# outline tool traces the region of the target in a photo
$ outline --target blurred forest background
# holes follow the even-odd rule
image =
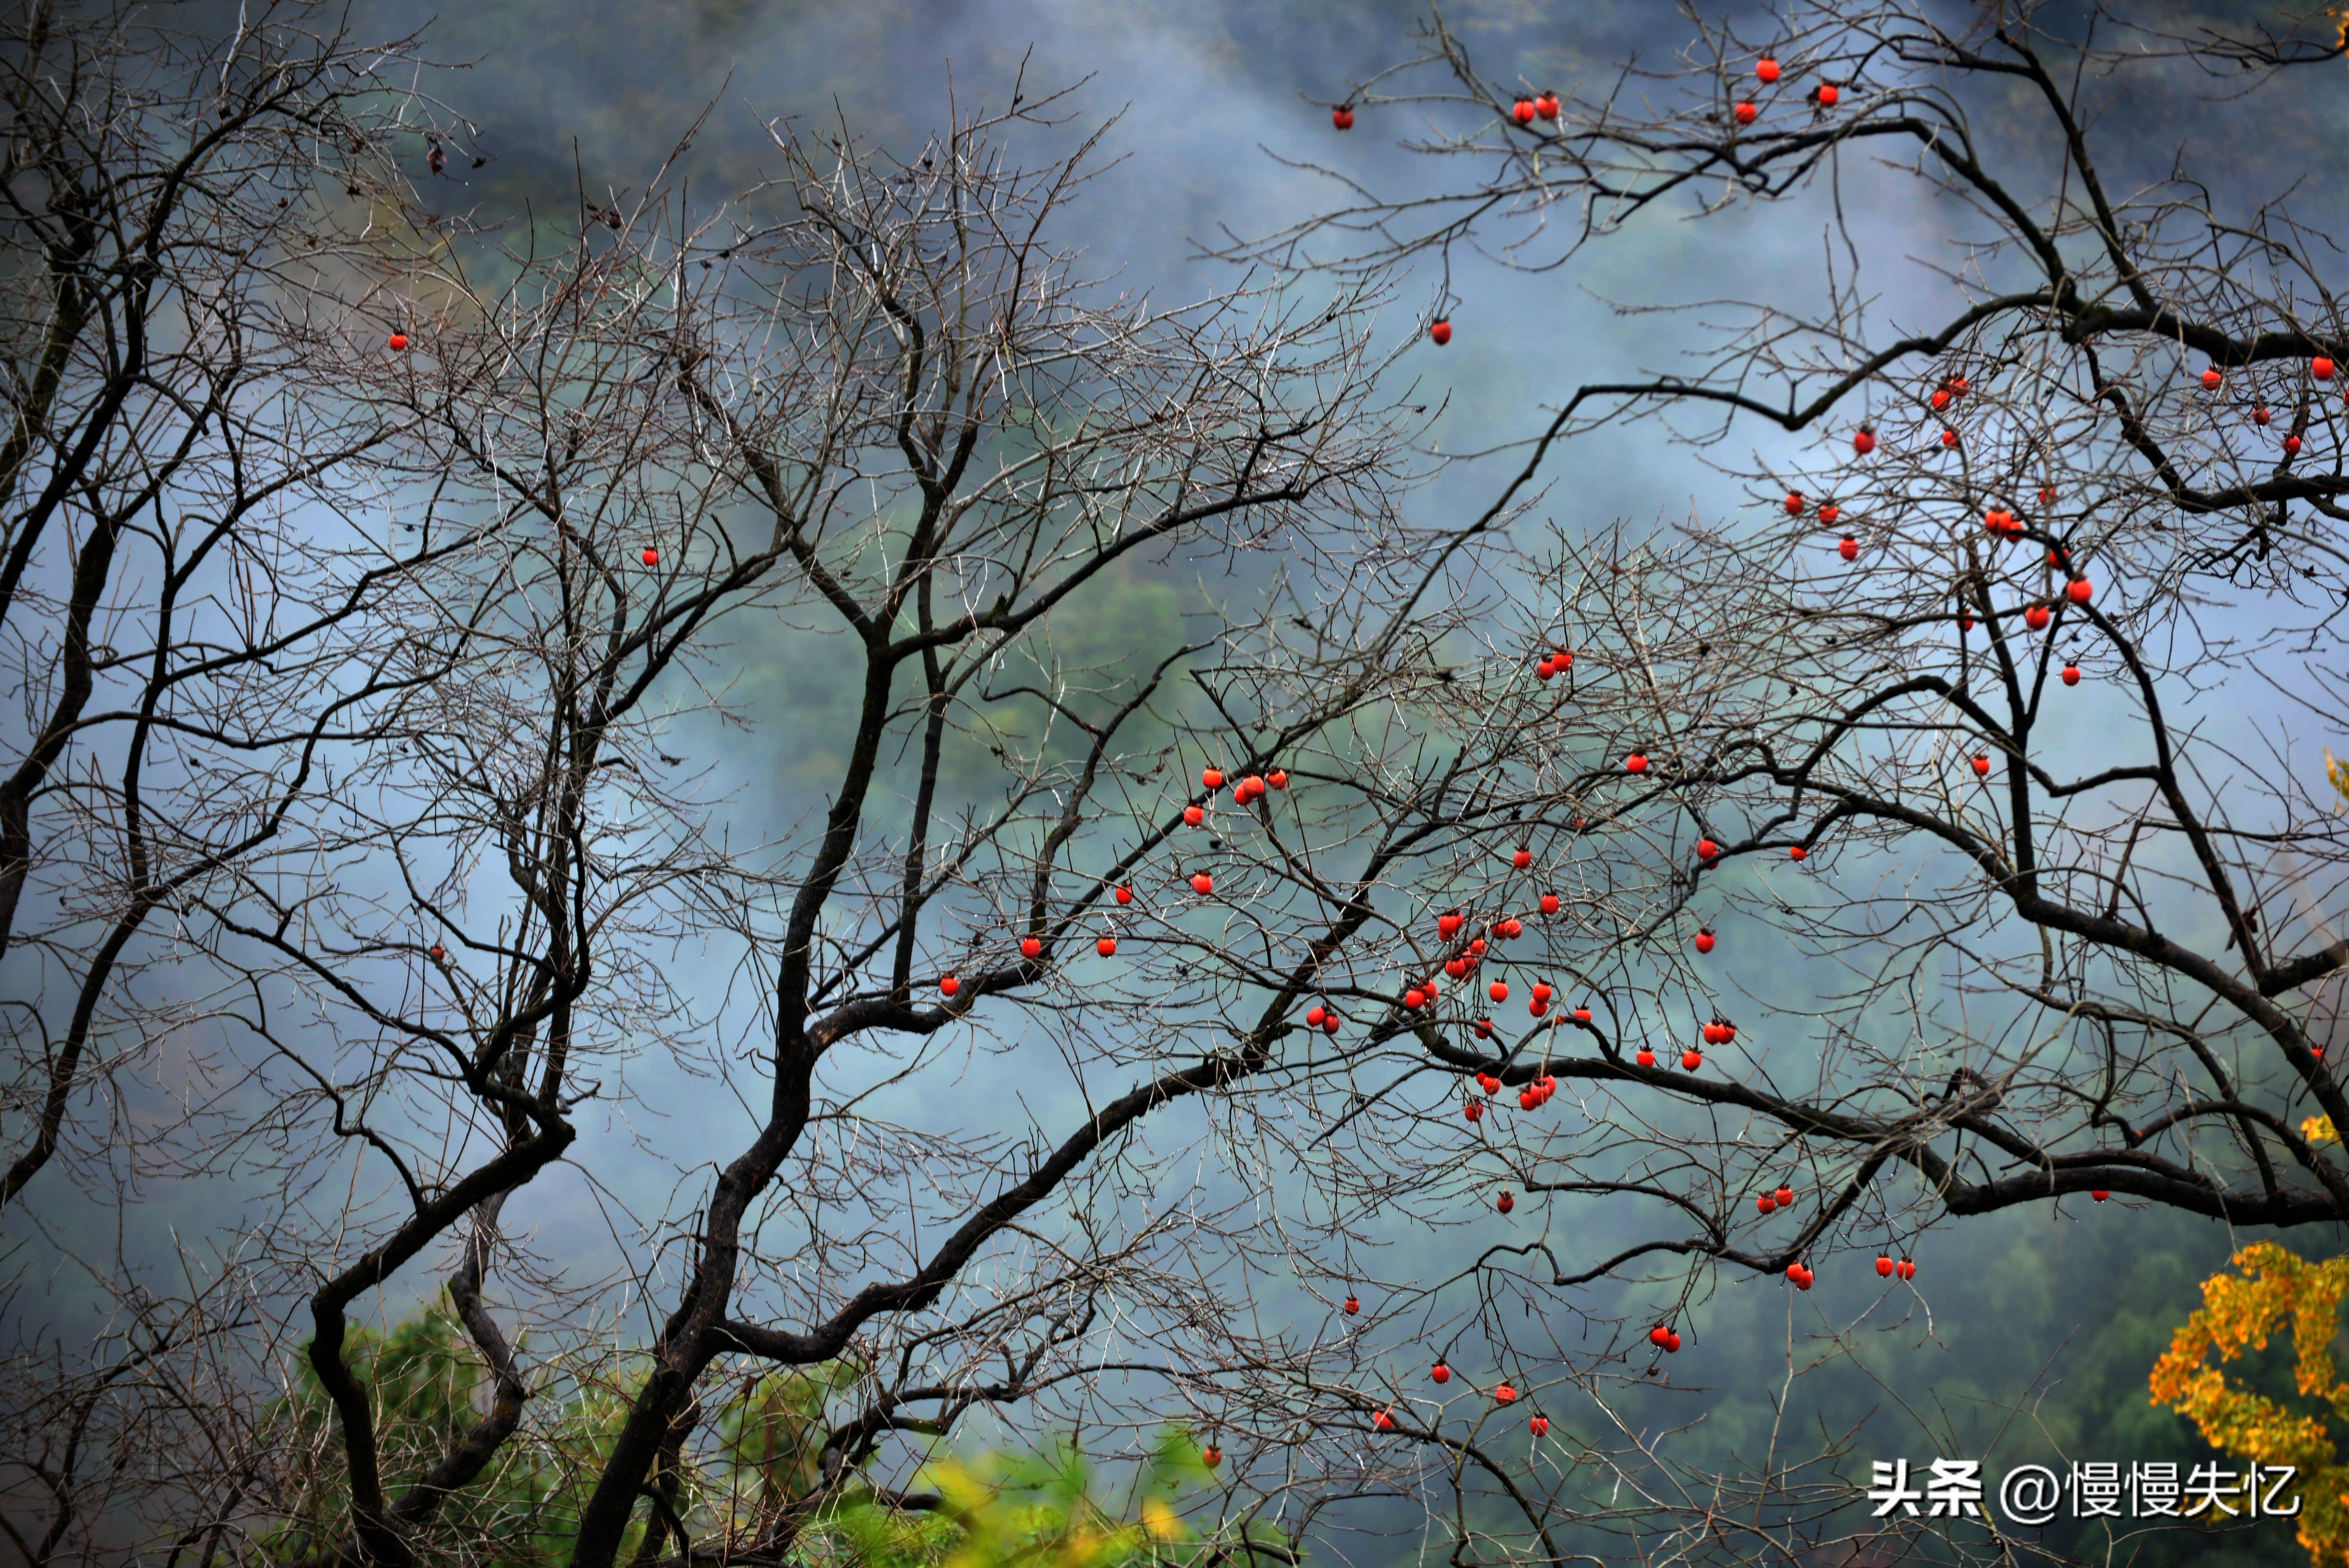
[[[440,71],[422,87],[475,122],[484,163],[426,182],[426,201],[506,231],[571,229],[585,208],[627,200],[706,109],[710,113],[680,165],[713,201],[754,182],[773,150],[760,121],[783,114],[908,147],[964,105],[1086,83],[1076,101],[1122,161],[1067,214],[1102,274],[1163,300],[1205,294],[1231,278],[1204,250],[1281,228],[1339,195],[1309,160],[1390,194],[1429,178],[1400,143],[1419,129],[1401,117],[1366,114],[1350,136],[1333,136],[1328,109],[1357,81],[1412,52],[1416,0],[489,0],[450,7],[369,2],[352,12],[357,34],[423,31]],[[1920,1309],[1849,1324],[1857,1354],[1789,1383],[1819,1352],[1795,1318],[1837,1293],[1799,1299],[1769,1279],[1726,1282],[1681,1321],[1689,1341],[1649,1416],[1699,1427],[1688,1460],[1754,1449],[1773,1427],[1861,1429],[1857,1458],[1981,1457],[1992,1475],[2025,1459],[2193,1460],[2208,1456],[2183,1418],[2148,1406],[2146,1375],[2211,1272],[2253,1236],[2210,1222],[2116,1203],[2044,1206],[1942,1227],[1918,1243]],[[1793,209],[1761,208],[1692,227],[1662,211],[1557,271],[1528,274],[1463,252],[1453,258],[1450,346],[1422,346],[1418,378],[1452,469],[1414,504],[1464,514],[1482,507],[1562,387],[1619,371],[1670,369],[1681,323],[1616,307],[1805,288],[1820,267],[1822,232]],[[2189,80],[2114,100],[2102,129],[2158,175],[2182,146],[2208,166],[2249,166],[2318,231],[2348,236],[2349,83],[2302,74],[2244,108]],[[736,696],[769,720],[745,732],[679,727],[674,747],[762,831],[819,810],[854,695],[770,619],[731,622]],[[1670,51],[1686,33],[1674,7],[1651,0],[1457,0],[1445,10],[1491,78],[1565,90],[1628,55]],[[1553,454],[1543,516],[1568,532],[1734,512],[1744,494],[1650,426],[1600,432]],[[1195,581],[1133,565],[1113,602],[1057,634],[1073,659],[1156,658],[1217,601],[1251,593],[1247,580]],[[248,1194],[183,1184],[153,1203],[88,1218],[133,1257],[233,1226]],[[739,1119],[654,1057],[586,1138],[626,1144],[639,1118]],[[5,1237],[13,1316],[67,1327],[78,1305],[20,1210]],[[544,1255],[608,1246],[601,1194],[556,1176],[528,1217]],[[2247,1565],[2296,1558],[2286,1525],[2246,1534],[2147,1538],[2135,1562]],[[1421,1538],[1408,1511],[1365,1509],[1315,1552],[1365,1565],[1410,1560]],[[1474,1239],[1395,1233],[1378,1267],[1390,1277],[1440,1274]],[[1899,230],[1920,263],[1934,260],[1940,215],[1909,184],[1867,220]],[[1425,272],[1404,281],[1389,329],[1398,341],[1421,336],[1446,281]],[[2298,7],[2144,2],[2128,9],[2178,24]],[[1798,991],[1805,976],[1756,954],[1736,984]],[[673,1169],[645,1162],[643,1205],[657,1210]],[[2343,1238],[2298,1232],[2284,1240],[2312,1256],[2339,1253]],[[386,1324],[413,1315],[420,1300],[386,1295],[375,1307]],[[1053,1434],[996,1432],[1005,1447],[1048,1443]],[[1766,450],[1770,432],[1754,428],[1730,443]],[[2289,1351],[2278,1346],[2261,1365],[2272,1381]],[[2276,765],[2321,769],[2315,749]],[[54,1201],[40,1223],[75,1222]],[[2273,716],[2240,714],[2249,738]]]

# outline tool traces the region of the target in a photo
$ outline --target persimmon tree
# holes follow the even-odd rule
[[[1826,1338],[1883,1293],[1929,1289],[1905,1267],[1926,1229],[2023,1206],[2110,1224],[2105,1203],[2157,1205],[2249,1226],[2334,1226],[2349,1217],[2349,1168],[2306,1125],[2338,1125],[2343,819],[2299,782],[2342,725],[2333,659],[2349,580],[2342,531],[2349,353],[2323,212],[2291,205],[2288,171],[2140,152],[2132,127],[2159,103],[2273,115],[2344,68],[2342,34],[2158,26],[2115,7],[1937,7],[1867,0],[1733,21],[1692,5],[1678,53],[1618,63],[1588,95],[1489,76],[1441,15],[1392,70],[1329,89],[1364,134],[1400,125],[1428,178],[1390,191],[1332,172],[1332,205],[1246,253],[1327,277],[1414,261],[1444,280],[1433,315],[1473,323],[1475,266],[1511,266],[1571,284],[1578,261],[1662,222],[1802,231],[1826,265],[1750,304],[1640,297],[1660,363],[1548,390],[1501,504],[1539,504],[1549,473],[1630,437],[1671,441],[1746,505],[1654,529],[1567,516],[1497,647],[1530,665],[1556,642],[1577,655],[1515,736],[1547,799],[1525,836],[1568,905],[1542,955],[1595,1010],[1559,1027],[1544,1065],[1578,1111],[1512,1151],[1519,1209],[1539,1214],[1540,1240],[1464,1258],[1449,1320],[1528,1345],[1506,1300],[1570,1323],[1619,1281],[1668,1336],[1680,1304],[1775,1280]],[[1839,1528],[1790,1491],[1733,1545],[1713,1511],[1664,1535],[1692,1553],[1809,1549]],[[1424,1484],[1457,1491],[1447,1426],[1429,1422]],[[1741,1479],[1766,1493],[1782,1456],[1743,1455]],[[1920,263],[1915,228],[1878,217],[1913,213],[1940,244]]]
[[[1366,1284],[1382,1212],[1487,1213],[1497,1170],[1460,1109],[1475,1071],[1527,1094],[1544,1075],[1519,1026],[1468,1032],[1466,1003],[1547,915],[1526,840],[1548,795],[1513,766],[1541,689],[1447,648],[1498,606],[1513,511],[1431,528],[1405,511],[1421,409],[1381,391],[1374,279],[1305,294],[1247,284],[1171,306],[1117,295],[1056,237],[1092,150],[1065,148],[1061,99],[1018,95],[899,153],[775,123],[771,183],[709,208],[671,174],[502,243],[441,215],[464,125],[380,84],[395,61],[276,12],[219,40],[155,33],[132,12],[43,7],[12,38],[26,151],[9,188],[48,268],[21,273],[9,548],[61,632],[9,623],[23,689],[57,694],[14,754],[27,825],[11,962],[48,965],[15,1014],[7,1210],[22,1268],[63,1271],[102,1322],[21,1320],[0,1508],[34,1563],[147,1552],[293,1563],[783,1561],[843,1507],[936,1511],[921,1467],[981,1413],[1154,1450],[1172,1418],[1231,1457],[1199,1551],[1288,1555],[1333,1500],[1392,1490],[1392,1393],[1366,1350],[1412,1301]],[[763,735],[826,774],[807,815],[738,769],[729,734]],[[183,1245],[163,1257],[90,1243],[91,1213],[173,1215]],[[812,1439],[743,1461],[740,1434],[783,1387]],[[532,1243],[551,1215],[595,1203],[609,1245]],[[1203,596],[1155,642],[1131,608],[1187,579]],[[376,249],[302,271],[341,204]],[[779,665],[842,697],[838,723],[757,683]],[[88,255],[73,252],[90,201],[122,203]],[[1486,1439],[1457,1449],[1483,1474],[1516,1462]],[[109,531],[153,552],[137,572],[99,548]]]

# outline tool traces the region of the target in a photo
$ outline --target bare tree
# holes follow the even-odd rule
[[[91,1157],[65,1135],[72,1097],[147,1048],[158,1017],[127,1003],[171,946],[152,934],[275,837],[343,717],[318,691],[367,661],[376,609],[413,557],[365,515],[352,465],[390,435],[380,406],[333,397],[409,322],[371,290],[406,270],[372,204],[397,195],[384,148],[398,126],[373,97],[398,48],[360,51],[297,6],[271,6],[224,45],[181,36],[147,14],[38,4],[0,32],[0,80],[10,119],[5,155],[8,426],[0,449],[0,635],[18,712],[0,786],[0,945],[8,951],[6,1165],[0,1205],[9,1205],[54,1156]],[[344,517],[340,537],[281,525],[303,508]]]

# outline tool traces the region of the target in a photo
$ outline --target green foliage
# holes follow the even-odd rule
[[[1211,1478],[1188,1434],[1169,1428],[1133,1480],[1123,1507],[1101,1495],[1083,1454],[1069,1443],[1027,1456],[990,1455],[972,1463],[942,1459],[925,1469],[924,1483],[934,1489],[938,1506],[920,1514],[878,1505],[868,1494],[832,1511],[802,1537],[798,1558],[811,1568],[880,1565],[884,1568],[1127,1568],[1139,1563],[1197,1563],[1219,1553],[1216,1543],[1198,1535],[1176,1511],[1184,1489]],[[1276,1538],[1258,1532],[1253,1539],[1285,1554],[1288,1548]]]
[[[1127,1568],[1133,1563],[1196,1562],[1208,1548],[1176,1515],[1183,1491],[1213,1479],[1188,1434],[1168,1428],[1119,1502],[1100,1493],[1084,1455],[1066,1443],[1037,1454],[938,1458],[924,1469],[914,1490],[935,1497],[936,1506],[911,1511],[892,1505],[859,1479],[802,1523],[792,1557],[810,1568]],[[551,1397],[543,1367],[523,1424],[481,1478],[443,1507],[417,1545],[424,1557],[512,1568],[552,1568],[568,1559],[576,1522],[641,1375],[597,1379],[574,1372],[553,1380],[568,1397]],[[697,1539],[761,1539],[789,1507],[816,1491],[833,1399],[854,1387],[862,1374],[844,1362],[770,1373],[708,1396],[723,1408],[709,1425],[709,1442],[686,1458],[677,1509]],[[388,1493],[393,1496],[462,1439],[487,1409],[491,1379],[455,1315],[439,1305],[385,1331],[354,1330],[345,1357],[371,1396]],[[331,1407],[305,1359],[292,1391],[268,1412],[274,1439],[304,1460],[282,1480],[276,1523],[262,1542],[268,1559],[288,1562],[348,1532],[347,1484]],[[623,1542],[622,1559],[632,1558],[644,1539],[641,1519]]]
[[[633,1379],[617,1386],[583,1387],[559,1402],[538,1398],[525,1408],[525,1422],[479,1480],[443,1504],[419,1546],[428,1553],[513,1568],[545,1568],[566,1560],[576,1521],[633,1391]],[[345,1358],[370,1396],[387,1495],[395,1498],[469,1432],[487,1410],[490,1377],[455,1315],[437,1305],[384,1332],[356,1328],[347,1340]],[[278,1525],[263,1539],[270,1558],[290,1560],[349,1530],[348,1487],[332,1408],[305,1357],[293,1391],[267,1414],[285,1451],[303,1455],[303,1462],[282,1480]]]

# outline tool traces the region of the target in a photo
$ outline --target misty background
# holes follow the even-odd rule
[[[1314,163],[1385,195],[1464,183],[1480,171],[1416,157],[1401,145],[1430,132],[1417,109],[1368,109],[1340,136],[1328,112],[1358,82],[1413,54],[1422,5],[1293,0],[490,0],[448,8],[367,2],[350,13],[357,36],[422,33],[436,68],[416,85],[473,123],[485,165],[428,179],[419,137],[411,170],[429,206],[522,234],[573,229],[585,207],[626,202],[708,109],[681,163],[692,204],[730,199],[779,162],[761,122],[787,116],[907,154],[955,113],[1077,86],[1069,140],[1109,120],[1094,181],[1059,224],[1103,279],[1165,305],[1233,285],[1237,270],[1204,253],[1288,226],[1344,194]],[[2145,1377],[2208,1275],[2252,1233],[2120,1202],[2036,1207],[1940,1227],[1916,1240],[1917,1290],[1888,1296],[1857,1254],[1822,1265],[1820,1288],[1798,1298],[1778,1280],[1717,1276],[1680,1323],[1690,1342],[1634,1420],[1655,1427],[1702,1422],[1691,1457],[1753,1456],[1773,1430],[1863,1431],[1857,1458],[1979,1457],[1992,1476],[2024,1459],[2197,1460],[2209,1456],[2183,1418],[2149,1408]],[[1410,501],[1431,522],[1479,511],[1524,458],[1517,449],[1578,382],[1671,369],[1683,346],[1705,342],[1704,315],[1628,315],[1616,307],[1762,298],[1812,304],[1827,251],[1823,208],[1805,201],[1687,219],[1686,207],[1658,211],[1553,271],[1523,272],[1464,249],[1401,274],[1386,324],[1419,402],[1442,408],[1433,445],[1456,461]],[[673,1155],[740,1145],[753,1119],[730,1093],[646,1057],[599,1125],[585,1112],[571,1170],[549,1174],[506,1212],[541,1254],[604,1273],[631,1223],[693,1202],[702,1176]],[[2344,79],[2301,72],[2244,104],[2187,75],[2139,79],[2106,103],[2099,149],[2147,180],[2180,162],[2243,174],[2245,203],[2292,188],[2294,211],[2318,231],[2349,235],[2343,215]],[[673,744],[749,834],[776,835],[822,803],[851,714],[825,664],[785,628],[742,614],[725,623],[736,704],[760,718],[747,733],[680,719]],[[1520,526],[1568,531],[1733,518],[1758,498],[1651,422],[1578,438],[1552,453],[1542,501]],[[1666,56],[1691,30],[1661,0],[1461,0],[1444,9],[1489,80],[1592,92],[1626,56]],[[18,1315],[74,1321],[77,1288],[67,1274],[25,1267],[48,1233],[101,1224],[134,1259],[234,1227],[256,1195],[185,1182],[121,1212],[78,1212],[59,1182],[10,1219]],[[1850,160],[1844,197],[1875,255],[1917,264],[1873,275],[1876,327],[1921,321],[1949,296],[1932,275],[1960,220],[1911,181]],[[1055,627],[1071,655],[1174,645],[1211,601],[1250,587],[1138,565],[1094,623]],[[2343,738],[2292,730],[2282,697],[2219,715],[2249,754],[2312,771]],[[2149,1541],[2137,1562],[2250,1565],[2297,1554],[2284,1523],[2250,1535]],[[1418,1547],[1416,1519],[1403,1508],[1365,1511],[1319,1548],[1365,1564],[1401,1560]],[[1375,1268],[1387,1278],[1440,1277],[1474,1254],[1479,1237],[1391,1233]],[[1018,1092],[1046,1127],[1076,1109],[975,1051],[966,1072],[972,1094]],[[1724,985],[1767,997],[1804,985],[1778,955],[1729,944]],[[2291,11],[2248,4],[2127,7],[2179,27]],[[732,959],[680,953],[672,980],[722,992]],[[1857,1353],[1790,1384],[1828,1329],[1852,1336]],[[439,1276],[424,1266],[376,1308],[387,1319],[410,1310]],[[1772,431],[1736,426],[1720,456],[1768,459]],[[1771,30],[1762,8],[1706,5],[1759,39]],[[1609,1216],[1589,1210],[1578,1251],[1610,1251]],[[2338,1253],[2343,1237],[2297,1232],[2282,1239],[2303,1253]],[[1455,330],[1440,351],[1423,334],[1440,308]],[[620,1334],[642,1336],[657,1304],[640,1300]],[[1593,1296],[1594,1310],[1642,1298],[1629,1284]],[[2012,142],[1999,155],[2026,168],[2044,150]]]

